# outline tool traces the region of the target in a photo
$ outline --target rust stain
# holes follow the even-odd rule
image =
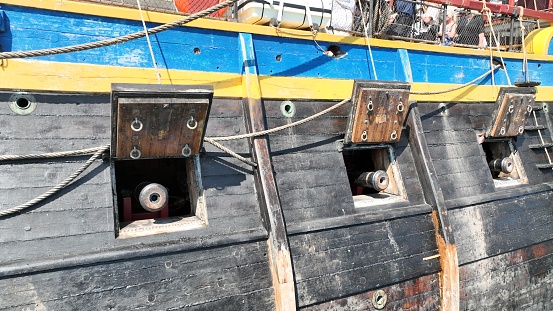
[[[440,310],[445,311],[459,311],[459,271],[456,245],[452,244],[446,244],[443,237],[440,233],[440,223],[436,214],[436,211],[432,211],[432,219],[436,232],[436,238],[440,260],[441,269],[440,274],[440,295],[441,299],[440,304]]]

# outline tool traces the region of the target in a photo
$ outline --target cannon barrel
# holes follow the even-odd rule
[[[388,187],[389,183],[389,176],[384,170],[378,170],[374,172],[361,172],[355,180],[355,184],[360,186],[372,188],[380,192],[384,190]]]
[[[168,193],[167,188],[159,184],[155,183],[141,183],[135,190],[135,194],[138,198],[140,205],[146,210],[150,212],[157,212],[163,209],[167,203],[168,199]]]
[[[508,157],[504,157],[506,158],[499,159],[495,159],[489,162],[489,167],[492,172],[501,172],[507,174],[511,173],[514,167],[514,164],[512,159]]]

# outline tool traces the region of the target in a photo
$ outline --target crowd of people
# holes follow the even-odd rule
[[[412,0],[364,0],[360,3],[367,6],[360,9],[356,4],[360,2],[350,0],[333,0],[332,32],[339,34],[348,34],[335,29],[356,30],[361,20],[360,14],[366,10],[369,5],[373,5],[374,14],[378,17],[387,16],[387,20],[382,28],[372,32],[381,37],[399,38],[406,38],[425,41],[431,41],[446,45],[458,45],[477,46],[481,48],[486,47],[487,43],[484,35],[485,23],[480,13],[473,10],[458,9],[448,5],[445,22],[443,22],[443,8],[431,3]]]

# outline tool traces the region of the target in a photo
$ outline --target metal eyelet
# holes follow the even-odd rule
[[[404,110],[404,106],[402,102],[398,102],[400,103],[397,106],[397,113],[402,113]]]
[[[511,104],[508,108],[508,113],[513,113],[514,109],[514,106],[512,105]]]
[[[500,130],[499,134],[501,135],[505,135],[506,131],[505,127],[502,127]]]
[[[524,131],[524,127],[523,126],[519,126],[518,131],[519,134],[522,134]]]
[[[526,113],[530,113],[534,110],[533,109],[531,105],[528,105],[526,111],[528,112]]]
[[[367,132],[368,131],[363,131],[361,136],[361,140],[364,141],[366,141],[368,137]]]
[[[198,122],[193,118],[195,117],[191,116],[190,117],[186,124],[189,129],[193,130],[197,128],[198,124]]]
[[[182,151],[181,152],[184,157],[188,157],[190,156],[192,151],[188,144],[186,144],[182,149]]]
[[[131,151],[129,155],[132,159],[139,159],[141,156],[141,152],[135,145]]]
[[[141,131],[143,127],[143,123],[140,121],[139,121],[137,117],[132,121],[131,125],[131,129],[136,132],[137,132]]]
[[[396,140],[397,138],[397,133],[395,130],[391,133],[390,138],[392,140]]]
[[[367,108],[369,112],[372,112],[374,108],[373,102],[371,101],[369,101],[367,105]]]

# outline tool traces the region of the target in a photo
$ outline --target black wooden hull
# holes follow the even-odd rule
[[[1,218],[0,310],[172,310],[184,308],[196,310],[274,310],[283,291],[275,290],[275,268],[271,257],[270,236],[275,229],[268,224],[265,204],[258,198],[263,189],[256,179],[254,169],[205,143],[206,151],[200,158],[209,222],[207,228],[125,239],[116,238],[109,162],[97,161],[80,179],[51,198],[24,212]],[[373,296],[381,289],[387,296],[384,310],[438,310],[441,304],[441,268],[433,208],[425,198],[426,189],[414,155],[412,136],[406,133],[394,147],[407,195],[406,201],[357,209],[353,202],[340,149],[348,112],[348,108],[341,108],[315,121],[268,136],[268,146],[279,202],[285,225],[283,229],[291,258],[295,303],[299,310],[374,310]],[[475,133],[485,130],[494,108],[492,104],[450,104],[445,115],[437,103],[417,103],[427,148],[443,198],[458,256],[460,310],[553,310],[553,214],[552,209],[553,183],[551,170],[537,169],[534,164],[544,162],[543,153],[528,146],[537,143],[538,134],[528,131],[515,140],[529,183],[513,187],[496,188]],[[110,104],[108,95],[66,94],[33,94],[37,102],[36,114],[16,117],[6,105],[12,92],[2,92],[0,96],[1,154],[37,153],[92,147],[110,143]],[[43,192],[79,166],[82,156],[65,159],[14,161],[2,163],[0,191],[4,206],[17,205]],[[228,136],[247,132],[248,111],[239,99],[214,98],[206,136]],[[279,111],[280,101],[264,100],[268,129],[290,122]],[[295,118],[300,119],[333,104],[328,102],[297,101]],[[251,143],[245,139],[224,143],[239,154],[249,155]],[[551,115],[542,110],[537,112],[538,124],[549,124]],[[550,131],[542,131],[545,140],[551,140]]]

